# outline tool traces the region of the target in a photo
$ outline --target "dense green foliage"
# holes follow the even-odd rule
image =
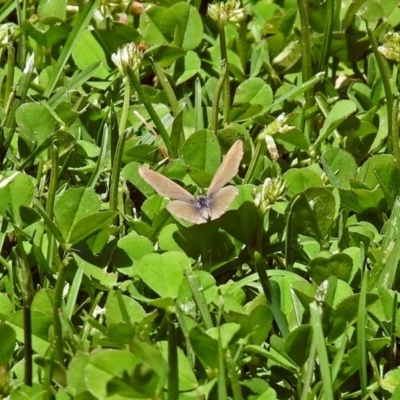
[[[400,151],[398,138],[400,37],[393,33],[400,24],[400,9],[396,0],[269,0],[217,3],[209,7],[206,1],[159,0],[153,3],[50,0],[9,1],[0,8],[1,69],[0,194],[0,394],[15,399],[279,399],[400,398],[397,343],[400,333],[398,305],[400,242]],[[170,200],[161,196],[139,176],[138,167],[145,164],[195,194],[205,192],[228,150],[238,139],[243,142],[244,154],[237,176],[230,182],[240,190],[227,212],[217,219],[196,226],[171,215],[166,208]]]

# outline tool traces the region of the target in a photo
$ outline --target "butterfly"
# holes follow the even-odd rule
[[[212,180],[206,195],[202,195],[197,198],[176,183],[162,175],[143,166],[139,167],[139,173],[142,178],[155,189],[157,193],[172,200],[167,206],[167,210],[174,216],[185,220],[195,224],[201,224],[211,220],[215,220],[225,213],[238,193],[238,189],[232,185],[224,187],[238,172],[241,160],[243,156],[243,145],[242,141],[238,140],[230,148]]]

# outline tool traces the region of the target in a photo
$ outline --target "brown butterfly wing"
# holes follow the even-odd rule
[[[226,186],[218,191],[212,198],[211,204],[210,217],[212,221],[218,218],[227,211],[227,210],[237,195],[239,190],[233,186]]]
[[[187,202],[191,202],[195,201],[194,196],[177,184],[171,180],[160,174],[145,167],[141,166],[139,168],[139,173],[142,178],[155,189],[156,192],[162,196],[170,198]]]
[[[201,224],[207,222],[207,219],[204,219],[201,214],[195,206],[195,203],[178,200],[170,202],[167,206],[167,210],[174,216],[188,221],[195,224]]]
[[[209,187],[208,192],[208,196],[212,197],[235,176],[238,172],[241,160],[243,156],[243,145],[242,141],[238,140],[232,146],[226,155],[223,161],[217,171]]]

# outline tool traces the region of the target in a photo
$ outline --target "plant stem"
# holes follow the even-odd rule
[[[301,42],[302,64],[302,74],[303,82],[306,82],[311,79],[312,73],[311,45],[311,38],[310,27],[308,17],[307,4],[307,0],[297,0],[298,5],[299,13],[301,24]],[[305,104],[304,109],[307,110],[311,108],[314,104],[312,93],[312,89],[305,91]],[[307,122],[308,132],[308,136],[311,143],[312,139],[315,135],[314,134],[313,119],[309,119]]]
[[[197,131],[201,129],[203,129],[204,125],[203,118],[202,99],[201,88],[201,82],[199,78],[196,78],[195,85],[195,131]]]
[[[213,101],[212,116],[212,129],[215,135],[217,135],[218,127],[219,105],[222,90],[224,83],[226,79],[227,71],[228,66],[224,61],[221,66],[221,74],[219,80],[218,80]]]
[[[60,317],[63,307],[63,302],[62,298],[66,276],[66,266],[63,262],[69,262],[67,261],[62,262],[59,258],[58,253],[56,248],[54,246],[53,259],[57,267],[58,273],[57,279],[55,287],[54,297],[53,320],[53,329],[54,333],[53,344],[55,352],[55,360],[59,362],[63,365],[64,357],[64,347],[62,326]]]
[[[265,146],[265,140],[259,136],[258,138],[257,136],[257,141],[256,148],[250,162],[250,164],[244,179],[243,181],[243,185],[249,183],[254,174],[257,163],[260,155],[263,150],[264,152]]]
[[[14,136],[17,122],[16,121],[15,115],[20,106],[24,103],[29,87],[32,77],[34,66],[34,55],[31,55],[28,60],[25,68],[17,86],[14,99],[13,99],[11,107],[1,125],[0,140],[1,138],[0,153],[0,166],[2,166],[8,150]]]
[[[318,71],[326,71],[328,66],[329,55],[331,44],[333,27],[334,19],[334,0],[326,0],[326,9],[327,11],[325,15],[325,22],[326,20],[325,26],[322,45],[321,50],[318,67]]]
[[[167,149],[169,154],[173,157],[177,157],[175,153],[174,155],[171,147],[171,143],[169,135],[165,127],[160,118],[153,107],[151,103],[145,95],[142,89],[141,85],[135,72],[128,68],[127,71],[130,79],[137,93],[138,97],[140,101],[145,107],[151,118]]]
[[[54,212],[55,198],[57,189],[59,160],[58,148],[54,143],[51,150],[51,169],[49,187],[46,206],[46,212],[49,218],[53,221]],[[47,229],[48,240],[47,257],[47,262],[50,269],[53,262],[54,237],[52,234],[50,229]]]
[[[7,61],[7,76],[5,86],[4,99],[5,103],[8,103],[11,93],[12,89],[12,85],[14,81],[15,63],[15,52],[14,48],[10,43],[7,47],[8,54]]]
[[[397,126],[393,129],[393,109],[394,99],[389,80],[389,71],[382,56],[378,50],[377,42],[372,31],[369,26],[366,20],[365,22],[368,35],[379,70],[386,97],[387,111],[387,121],[388,133],[387,150],[390,154],[393,150],[394,142],[398,141],[393,137],[397,132]],[[397,167],[398,165],[399,161],[398,159],[395,160]]]
[[[173,314],[169,314],[168,317],[168,362],[169,366],[168,383],[168,400],[177,400],[179,397],[179,386],[178,363],[178,357],[177,348],[178,344],[177,339],[177,334],[174,320],[173,319]]]
[[[225,62],[226,64],[227,73],[226,73],[223,86],[223,96],[224,94],[223,101],[224,101],[223,108],[223,119],[224,125],[230,124],[229,123],[230,99],[230,93],[229,70],[229,64],[228,59],[226,42],[225,27],[223,23],[220,23],[219,27],[220,37],[220,46],[221,62]]]
[[[118,192],[119,186],[120,170],[122,162],[122,158],[125,141],[127,133],[126,129],[126,125],[129,107],[130,93],[130,82],[128,78],[124,77],[123,81],[124,85],[124,97],[122,109],[121,119],[119,125],[119,137],[112,167],[111,180],[110,196],[110,200],[109,209],[111,210],[118,211]]]
[[[246,67],[248,59],[247,54],[248,49],[247,34],[247,23],[246,18],[241,21],[240,20],[239,29],[239,38],[238,51],[242,66],[244,74],[246,75]]]
[[[32,355],[33,351],[32,346],[32,335],[31,312],[31,306],[33,297],[31,281],[31,275],[27,258],[24,248],[22,239],[19,233],[16,234],[17,243],[16,260],[21,269],[21,274],[22,280],[21,284],[22,288],[23,316],[24,346],[24,350],[25,374],[24,383],[30,387],[32,384],[32,366],[33,362]]]

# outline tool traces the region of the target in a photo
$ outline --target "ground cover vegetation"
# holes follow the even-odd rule
[[[326,399],[400,399],[399,337],[400,179],[398,65],[400,58],[400,8],[395,0],[259,0],[216,2],[163,0],[147,3],[117,1],[11,0],[1,3],[0,129],[0,394],[11,399]],[[198,206],[204,214],[194,214],[188,208]]]

